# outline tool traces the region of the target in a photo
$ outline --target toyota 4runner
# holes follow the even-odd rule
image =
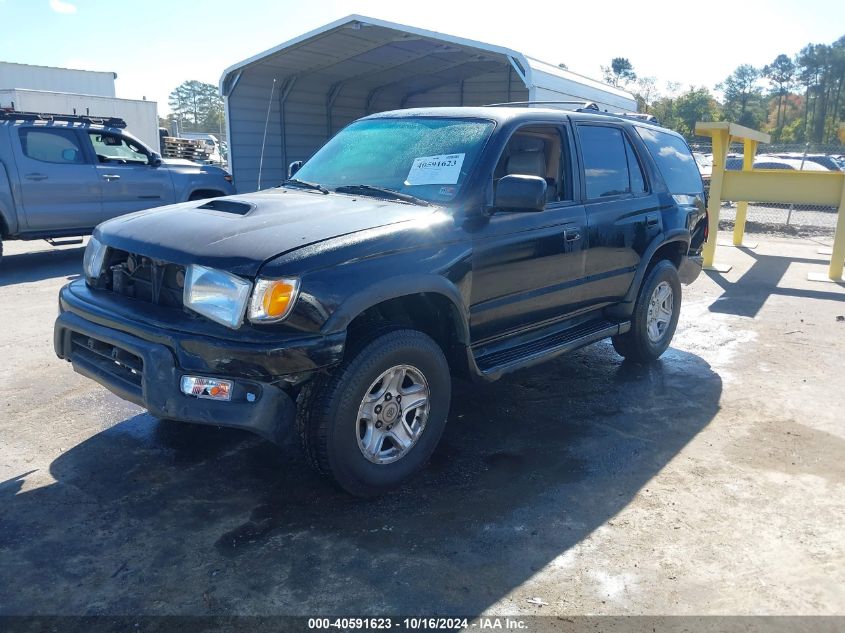
[[[371,496],[403,482],[423,466],[437,446],[447,420],[453,374],[489,381],[608,337],[621,355],[640,363],[658,358],[670,343],[678,321],[682,285],[697,278],[707,226],[702,180],[687,144],[678,134],[634,118],[539,108],[478,107],[417,109],[375,114],[348,125],[303,164],[292,163],[290,179],[276,189],[142,211],[105,222],[95,230],[84,257],[84,278],[62,288],[54,341],[57,355],[72,362],[74,369],[161,418],[248,429],[276,443],[297,431],[312,464],[354,495]]]

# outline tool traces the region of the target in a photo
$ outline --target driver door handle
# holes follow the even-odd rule
[[[25,175],[26,179],[34,181],[40,181],[48,179],[47,175],[40,173],[32,173]]]
[[[564,229],[564,237],[567,242],[577,241],[581,237],[579,229]]]
[[[120,179],[120,175],[114,174],[103,174],[102,177],[105,180],[110,182],[115,180],[119,180]]]

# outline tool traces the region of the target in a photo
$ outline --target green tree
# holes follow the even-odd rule
[[[645,113],[650,113],[650,109],[653,103],[659,99],[660,95],[657,89],[657,79],[654,77],[640,77],[636,82],[634,93],[635,99],[637,100],[638,110]]]
[[[690,140],[695,134],[695,123],[699,121],[711,121],[718,118],[718,106],[715,99],[708,89],[704,87],[696,88],[690,87],[689,91],[675,99],[673,111],[674,119],[674,128]]]
[[[761,71],[748,64],[742,64],[721,83],[716,88],[722,91],[725,99],[723,109],[725,117],[729,120],[748,127],[758,128],[763,118],[762,90],[758,84],[761,77]]]
[[[602,66],[602,70],[604,81],[611,85],[624,88],[629,83],[636,80],[637,76],[630,61],[626,58],[622,57],[612,58],[610,67]]]
[[[192,80],[187,80],[171,92],[168,100],[168,104],[172,112],[171,120],[177,122],[181,131],[218,131],[223,122],[223,101],[214,85]]]
[[[779,140],[783,129],[784,121],[782,117],[784,102],[795,79],[796,71],[796,65],[786,54],[779,54],[771,64],[765,66],[762,71],[762,75],[768,79],[773,93],[776,97],[777,106],[775,119],[774,136],[775,140]]]

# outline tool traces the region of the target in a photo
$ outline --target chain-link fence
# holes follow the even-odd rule
[[[832,233],[837,223],[837,208],[817,205],[798,205],[750,202],[748,206],[746,230],[750,232],[821,233]],[[754,168],[811,171],[845,170],[845,146],[838,144],[829,145],[819,144],[760,144],[754,162]],[[705,181],[705,187],[709,186],[710,172],[712,168],[712,146],[708,143],[692,143],[691,146]],[[720,214],[720,228],[732,229],[736,213],[736,202],[724,202]],[[741,169],[743,161],[743,148],[741,144],[733,144],[730,149],[726,163],[727,169]]]

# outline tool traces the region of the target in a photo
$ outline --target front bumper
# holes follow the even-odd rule
[[[64,287],[60,293],[60,313],[54,327],[54,347],[58,356],[71,362],[75,371],[96,381],[120,397],[148,409],[154,416],[182,421],[239,428],[251,431],[273,442],[281,443],[291,430],[295,416],[295,404],[291,395],[279,386],[282,376],[311,371],[340,360],[344,342],[336,337],[313,336],[293,337],[287,341],[241,341],[237,339],[210,339],[197,333],[170,329],[130,319],[120,312],[107,296],[99,298],[78,281]],[[183,375],[201,375],[231,380],[235,383],[231,401],[216,401],[183,394],[179,386]]]

